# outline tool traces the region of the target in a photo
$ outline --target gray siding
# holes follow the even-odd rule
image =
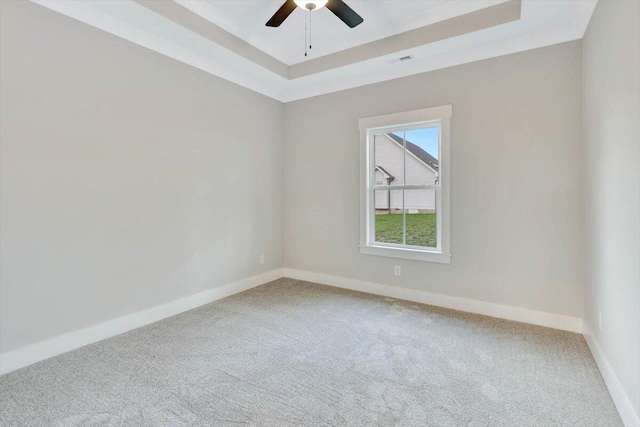
[[[394,186],[404,185],[406,176],[406,183],[410,185],[424,184],[431,185],[435,184],[436,173],[408,151],[406,157],[406,175],[405,169],[404,149],[385,135],[381,134],[374,137],[375,165],[383,168],[395,178],[389,185]],[[411,213],[424,210],[435,211],[435,190],[406,190],[405,208]],[[392,190],[390,191],[375,191],[375,209],[386,209],[401,210],[403,205],[403,190]],[[386,185],[383,173],[376,171],[375,180],[376,185]]]

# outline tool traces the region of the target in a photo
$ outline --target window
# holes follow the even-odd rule
[[[361,142],[361,234],[360,251],[364,254],[446,263],[450,263],[449,228],[449,138],[452,107],[451,105],[361,119],[359,123]]]

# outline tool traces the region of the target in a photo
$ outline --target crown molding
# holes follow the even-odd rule
[[[598,0],[585,0],[578,3],[563,3],[566,25],[560,27],[549,25],[542,31],[532,32],[525,29],[514,30],[514,26],[523,25],[518,21],[468,33],[349,64],[302,76],[292,80],[234,51],[229,46],[225,47],[131,0],[114,2],[109,0],[30,0],[35,3],[231,82],[282,102],[288,102],[422,73],[579,39],[583,36],[596,4]],[[538,14],[538,22],[551,12],[545,2],[522,0],[522,19]],[[414,57],[411,61],[399,62],[398,57],[407,55]],[[256,54],[254,47],[238,39],[244,45]],[[571,11],[571,19],[566,19],[567,11]],[[193,4],[200,4],[203,0],[196,0]]]
[[[377,83],[423,73],[452,67],[549,46],[581,39],[584,32],[580,28],[570,27],[564,27],[495,43],[478,48],[469,49],[408,63],[397,67],[391,67],[382,71],[375,71],[365,74],[359,74],[340,79],[328,80],[322,85],[310,85],[306,87],[302,84],[296,85],[292,91],[282,97],[281,101],[286,103]],[[382,58],[378,62],[389,62],[398,55],[392,55],[392,57]],[[394,63],[399,62],[393,59]],[[372,69],[376,68],[368,66]]]
[[[242,33],[240,26],[236,20],[214,7],[207,0],[174,0],[174,2],[185,8],[234,35],[287,65],[292,65],[287,59],[291,56],[286,51],[267,39],[259,37],[253,37]]]
[[[206,19],[175,2],[171,1],[143,0],[132,0],[149,10],[170,20],[176,24],[189,30],[221,46],[226,49],[243,57],[265,69],[285,78],[289,79],[289,68],[287,65],[230,32],[212,23]]]
[[[445,40],[519,20],[521,15],[521,0],[510,0],[495,5],[421,27],[399,34],[391,36],[324,56],[291,66],[289,72],[290,79],[295,79],[354,64],[386,55],[395,55],[399,52]]]
[[[278,81],[276,76],[272,78],[265,78],[262,74],[261,67],[249,60],[240,57],[234,53],[212,43],[207,47],[211,49],[206,55],[199,51],[185,47],[185,42],[180,43],[168,35],[162,36],[162,28],[155,32],[137,25],[133,24],[117,14],[119,12],[133,16],[148,13],[148,9],[132,1],[115,2],[107,0],[96,0],[91,2],[62,0],[29,0],[34,3],[69,17],[166,56],[256,92],[277,100],[281,100],[284,89],[284,84]],[[149,22],[149,27],[157,26],[158,22]],[[192,42],[196,40],[192,38],[186,42]]]

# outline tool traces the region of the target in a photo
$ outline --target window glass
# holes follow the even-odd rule
[[[403,231],[404,227],[403,222],[403,190],[375,190],[375,215],[374,219],[375,235],[375,241],[380,243],[403,244]]]
[[[423,128],[377,132],[373,134],[374,158],[373,180],[375,201],[374,227],[375,243],[381,243],[436,248],[438,243],[437,228],[436,186],[438,182],[439,162],[439,126],[429,125]],[[414,188],[419,185],[425,188]],[[410,190],[405,186],[413,186]],[[389,189],[380,189],[381,186]]]
[[[376,173],[374,185],[387,185],[396,186],[403,185],[405,172],[404,163],[404,151],[402,145],[402,141],[400,138],[400,143],[394,140],[395,136],[390,133],[378,133],[374,135],[374,160]]]
[[[406,140],[405,165],[407,185],[434,185],[438,177],[439,164],[438,160],[439,156],[439,128],[434,126],[421,129],[409,130],[403,133]]]
[[[404,190],[405,196],[406,245],[415,246],[430,247],[434,248],[438,246],[437,241],[437,212],[435,204],[435,189],[429,189],[425,190]]]

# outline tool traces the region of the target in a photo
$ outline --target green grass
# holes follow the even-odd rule
[[[436,214],[406,214],[406,228],[407,232],[406,245],[437,247],[437,237]],[[402,214],[382,214],[375,216],[376,241],[381,242],[403,244],[402,234],[403,224]]]

